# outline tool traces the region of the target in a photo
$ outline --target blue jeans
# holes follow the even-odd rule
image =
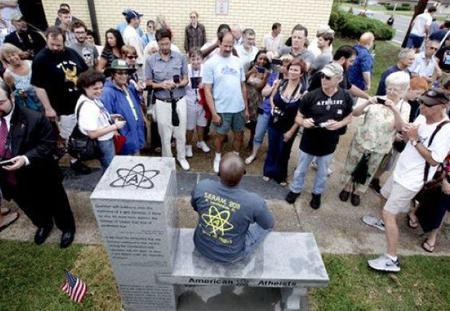
[[[241,256],[234,260],[233,263],[236,262],[240,261],[248,257],[252,254],[265,238],[271,231],[271,229],[264,229],[256,223],[252,223],[251,225],[250,223],[248,230],[246,234],[245,247]]]
[[[112,137],[111,139],[102,141],[98,140],[98,145],[101,152],[101,156],[99,160],[100,160],[102,168],[105,171],[107,169],[115,155],[115,148],[114,143]]]
[[[254,140],[253,144],[258,146],[262,145],[264,138],[265,135],[267,131],[270,118],[270,114],[263,113],[258,115],[256,126]]]
[[[410,34],[408,38],[406,46],[408,47],[406,48],[420,48],[424,40],[424,37],[418,36],[414,34]]]
[[[300,150],[299,159],[297,167],[294,174],[293,180],[290,187],[290,190],[295,193],[299,193],[303,190],[305,182],[305,178],[309,167],[311,162],[315,157],[318,167],[314,182],[312,193],[317,194],[321,194],[324,192],[327,179],[328,168],[330,164],[333,154],[322,156],[315,156],[304,152]]]

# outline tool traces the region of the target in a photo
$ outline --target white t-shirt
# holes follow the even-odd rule
[[[418,192],[422,187],[424,183],[424,170],[426,161],[425,160],[411,143],[407,143],[405,149],[400,155],[396,166],[393,173],[393,180],[409,190]],[[421,143],[431,151],[432,157],[437,163],[442,163],[446,157],[450,149],[450,124],[444,125],[435,136],[430,147],[428,147],[429,140],[437,125],[448,118],[432,124],[426,124],[426,120],[423,115],[419,115],[414,122],[414,124],[419,126],[418,132]],[[437,169],[437,166],[430,166],[427,180],[430,180],[434,175]]]
[[[267,50],[268,51],[272,51],[273,53],[277,53],[279,49],[282,45],[282,35],[280,34],[274,38],[271,32],[268,33],[263,36],[263,45]]]
[[[432,16],[427,12],[426,12],[419,15],[415,18],[413,27],[411,31],[411,33],[421,37],[425,37],[425,28],[426,26],[430,26],[432,22]]]
[[[255,59],[257,52],[258,54],[258,48],[254,47],[253,45],[250,51],[246,50],[243,45],[239,45],[235,47],[236,50],[242,65],[246,72],[250,64]]]
[[[193,70],[191,64],[188,64],[188,74],[189,82],[185,89],[186,91],[186,96],[187,104],[190,105],[195,106],[197,102],[198,96],[198,92],[195,91],[191,86],[191,78],[194,77],[202,77],[202,65],[199,70]]]
[[[414,62],[408,68],[409,72],[417,74],[421,76],[431,77],[433,75],[436,65],[437,64],[434,55],[431,59],[426,59],[425,55],[425,51],[420,53],[416,54]]]
[[[80,107],[78,123],[80,131],[85,135],[87,135],[87,131],[92,131],[100,129],[106,127],[110,125],[109,118],[109,114],[103,105],[101,101],[97,99],[93,100],[90,99],[84,95],[81,95],[76,104],[75,112],[78,111],[78,108],[83,101],[85,103]],[[98,140],[103,141],[111,139],[114,135],[114,131],[111,132],[97,138]]]
[[[223,57],[219,54],[216,54],[203,65],[203,83],[212,85],[215,108],[218,113],[235,113],[243,111],[245,109],[245,105],[242,93],[241,83],[245,81],[245,76],[243,68],[239,58],[235,56]]]

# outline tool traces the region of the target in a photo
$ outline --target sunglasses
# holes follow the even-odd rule
[[[333,77],[330,77],[326,75],[323,73],[320,75],[321,79],[331,80]]]
[[[136,59],[137,57],[138,56],[130,55],[132,56],[127,56],[128,59]]]

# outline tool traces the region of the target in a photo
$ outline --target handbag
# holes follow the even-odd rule
[[[68,153],[73,157],[82,160],[87,160],[98,159],[100,156],[100,151],[97,139],[92,139],[82,133],[79,128],[78,122],[79,116],[79,112],[82,106],[86,102],[82,102],[79,106],[76,112],[77,120],[77,124],[74,129],[68,140]]]

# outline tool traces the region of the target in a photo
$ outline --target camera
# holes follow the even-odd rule
[[[379,97],[377,97],[377,103],[380,104],[384,105],[386,101],[386,100]]]
[[[273,118],[273,123],[277,123],[281,117],[282,118],[284,115],[284,111],[282,111],[279,107],[275,106],[273,110],[273,114],[272,112]]]
[[[190,78],[191,82],[191,85],[192,89],[198,89],[200,84],[202,80],[202,78],[200,77],[192,77]]]
[[[174,75],[173,78],[173,82],[177,84],[180,83],[180,76],[178,75]]]

